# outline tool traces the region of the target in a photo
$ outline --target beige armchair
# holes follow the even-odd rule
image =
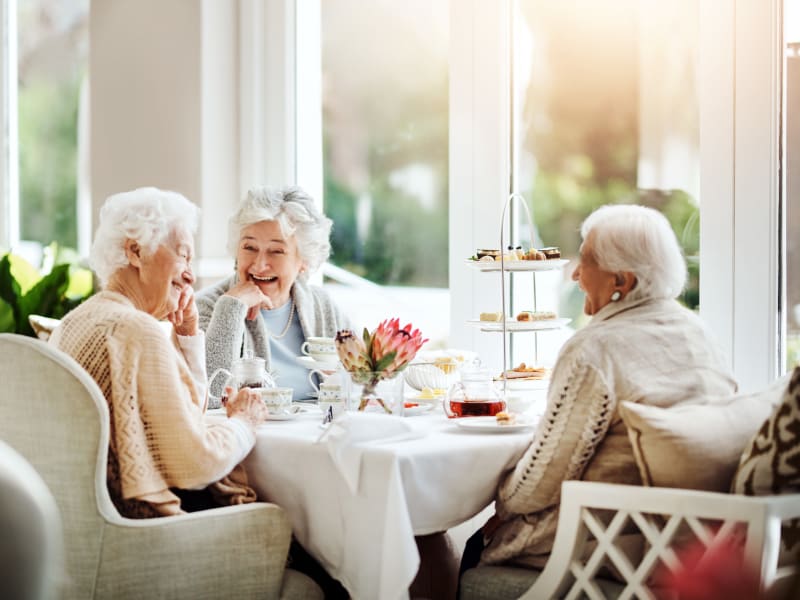
[[[121,517],[110,500],[106,484],[106,465],[109,434],[108,406],[94,380],[72,359],[39,340],[11,334],[0,334],[0,379],[3,383],[0,404],[0,437],[32,463],[55,497],[62,516],[66,573],[64,598],[322,598],[321,591],[308,577],[284,567],[292,532],[284,511],[276,505],[263,503],[221,508],[172,517],[138,520]]]
[[[0,579],[4,597],[22,600],[46,600],[59,598],[63,575],[63,544],[60,514],[55,500],[44,482],[32,466],[10,446],[0,440],[0,533]]]

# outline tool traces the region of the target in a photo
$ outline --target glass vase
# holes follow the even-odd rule
[[[401,373],[397,372],[375,371],[359,371],[361,372],[350,373],[348,394],[350,410],[365,412],[402,416],[404,409],[404,379]]]

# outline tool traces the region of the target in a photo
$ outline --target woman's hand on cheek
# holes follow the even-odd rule
[[[198,311],[194,297],[194,291],[192,287],[187,285],[183,290],[179,298],[177,310],[169,315],[168,318],[173,325],[177,334],[184,336],[192,336],[197,334],[198,326]]]
[[[246,317],[249,321],[255,319],[262,308],[271,310],[274,306],[270,298],[261,292],[261,290],[251,280],[238,283],[229,290],[225,295],[234,297],[245,303],[248,308]]]

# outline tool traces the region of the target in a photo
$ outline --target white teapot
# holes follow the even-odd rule
[[[209,379],[209,389],[218,375],[222,374],[226,375],[222,396],[223,403],[228,398],[225,390],[229,387],[236,391],[244,387],[255,388],[273,388],[277,386],[273,377],[265,368],[265,359],[253,357],[251,352],[246,352],[245,357],[234,361],[231,367],[231,372],[223,368],[217,369]]]

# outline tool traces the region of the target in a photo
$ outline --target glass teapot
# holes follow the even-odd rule
[[[491,372],[485,368],[478,368],[469,370],[462,370],[461,375],[461,380],[452,385],[443,399],[443,408],[448,418],[456,418],[478,416],[493,416],[506,409],[506,404],[494,385]]]
[[[230,387],[236,391],[244,387],[255,388],[273,388],[277,386],[273,377],[265,368],[265,359],[254,357],[251,351],[246,351],[245,356],[234,361],[231,366],[231,372],[224,368],[217,369],[209,379],[209,389],[219,374],[224,374],[226,377],[221,396],[223,400],[227,398],[226,388]]]

